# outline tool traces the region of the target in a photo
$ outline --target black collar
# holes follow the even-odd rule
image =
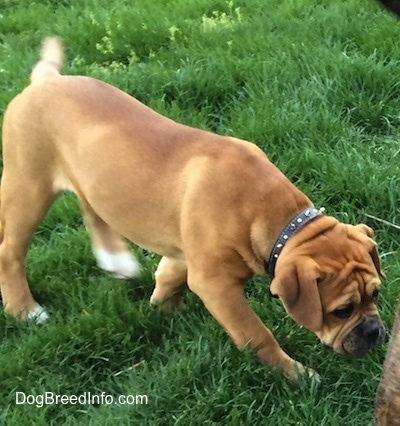
[[[281,252],[284,247],[290,238],[298,231],[308,223],[317,217],[323,214],[324,208],[319,209],[313,208],[307,208],[299,213],[293,218],[290,221],[285,227],[279,236],[274,245],[269,258],[268,265],[268,272],[273,278],[274,276],[276,263]]]

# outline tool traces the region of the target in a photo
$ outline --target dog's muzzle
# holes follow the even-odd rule
[[[372,317],[367,317],[352,330],[344,339],[342,345],[344,352],[354,356],[364,356],[371,348],[384,342],[386,333],[385,328],[381,320],[377,315]]]

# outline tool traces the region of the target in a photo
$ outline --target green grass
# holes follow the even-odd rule
[[[8,102],[27,84],[30,70],[37,59],[40,41],[44,36],[58,34],[67,44],[65,73],[91,75],[120,87],[160,112],[180,122],[257,142],[268,155],[318,206],[325,206],[328,213],[347,223],[367,222],[375,229],[386,277],[380,303],[383,320],[391,327],[400,284],[399,231],[380,222],[367,220],[366,213],[400,225],[399,109],[400,24],[371,1],[221,0],[144,0],[133,2],[111,0],[39,1],[3,0],[0,12],[0,120]],[[52,314],[50,322],[40,327],[20,323],[0,315],[0,398],[2,406],[0,424],[11,425],[246,425],[372,425],[376,390],[387,345],[383,345],[361,360],[342,357],[322,348],[314,335],[296,325],[286,316],[278,300],[268,298],[268,277],[255,278],[248,285],[248,300],[290,355],[321,373],[321,385],[303,379],[296,386],[284,379],[280,373],[258,363],[250,351],[238,352],[195,295],[187,294],[187,311],[164,314],[148,305],[157,256],[134,247],[145,271],[138,282],[118,282],[97,270],[74,197],[65,195],[59,199],[38,231],[28,257],[28,275],[34,295]],[[14,404],[16,391],[38,396],[46,392],[66,394],[148,395],[148,405],[48,405],[41,407]]]

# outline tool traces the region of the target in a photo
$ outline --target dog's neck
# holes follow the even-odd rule
[[[323,215],[324,208],[318,209],[312,207],[303,210],[290,220],[289,222],[283,229],[272,248],[267,265],[269,274],[273,279],[275,272],[275,267],[280,254],[284,247],[291,237],[307,224],[317,217]]]

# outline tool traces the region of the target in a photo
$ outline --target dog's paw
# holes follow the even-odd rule
[[[38,304],[36,304],[35,308],[30,312],[28,313],[26,317],[28,322],[32,322],[37,324],[41,324],[47,321],[49,317],[49,316],[42,306]]]
[[[309,376],[307,377],[312,381],[316,383],[314,384],[320,384],[322,379],[321,380],[321,376],[314,370],[310,368],[306,368],[305,376]]]
[[[285,376],[289,378],[290,380],[297,381],[301,379],[302,378],[308,378],[316,382],[317,384],[321,382],[321,376],[314,370],[310,368],[304,366],[300,363],[296,361],[293,361],[288,369],[285,369]]]
[[[96,259],[99,267],[108,273],[119,279],[126,279],[135,278],[140,275],[140,265],[136,258],[132,254],[128,252],[112,253],[107,250],[100,248],[94,248],[93,252]]]
[[[170,312],[176,309],[182,310],[186,310],[186,305],[183,300],[183,296],[182,292],[178,292],[169,297],[169,298],[162,301],[159,301],[154,294],[151,296],[150,301],[151,305],[160,307],[162,311],[166,312]]]

